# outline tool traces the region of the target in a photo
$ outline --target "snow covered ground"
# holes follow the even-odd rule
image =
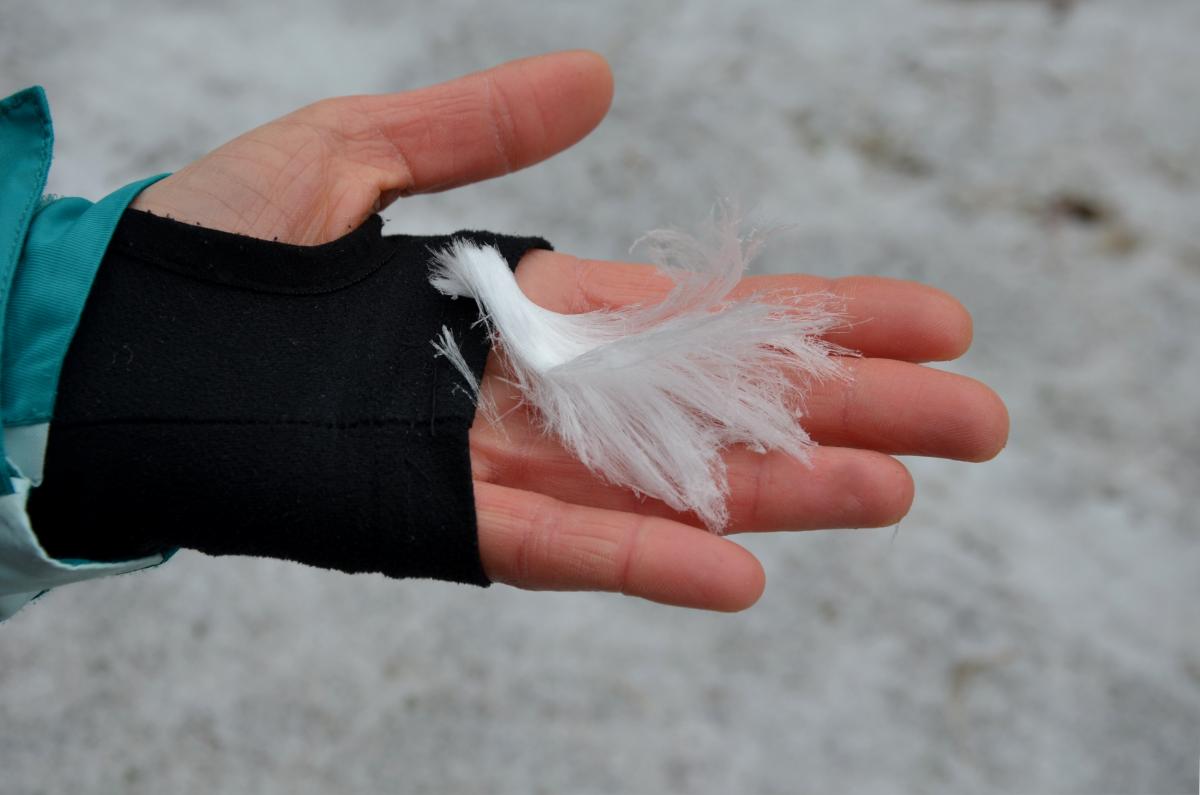
[[[522,55],[568,47],[594,47],[614,64],[618,93],[608,122],[572,152],[520,175],[447,194],[406,200],[388,213],[395,232],[482,227],[546,234],[563,251],[617,259],[646,227],[694,222],[720,194],[740,195],[758,220],[795,222],[796,230],[763,261],[766,269],[879,274],[926,280],[960,295],[976,316],[976,347],[953,368],[993,383],[1013,413],[1010,448],[985,466],[910,459],[919,499],[900,529],[744,538],[766,564],[771,583],[760,605],[740,616],[703,615],[602,595],[533,594],[344,576],[261,560],[217,560],[186,552],[154,572],[63,588],[0,628],[0,792],[891,793],[1195,793],[1200,726],[1200,290],[1200,5],[1194,0],[940,0],[524,3],[351,0],[342,3],[0,2],[0,95],[38,81],[48,88],[59,132],[52,190],[96,196],[144,174],[174,169],[247,128],[321,96],[411,88]]]

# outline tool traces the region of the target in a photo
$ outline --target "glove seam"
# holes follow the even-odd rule
[[[258,294],[303,296],[326,295],[351,287],[373,276],[400,253],[400,247],[390,243],[394,238],[380,236],[365,248],[365,264],[333,280],[305,286],[289,286],[241,276],[220,275],[201,272],[196,264],[174,259],[157,252],[137,248],[129,240],[114,241],[114,245],[120,245],[122,254],[130,260],[200,282]],[[344,238],[316,247],[303,247],[246,237],[263,250],[273,249],[280,255],[296,254],[296,249],[311,251],[314,260],[324,256],[317,249],[335,250],[334,246],[343,244]],[[363,233],[361,226],[349,235]],[[171,220],[154,217],[160,221]],[[193,228],[180,224],[186,229]],[[204,230],[210,232],[220,230]]]

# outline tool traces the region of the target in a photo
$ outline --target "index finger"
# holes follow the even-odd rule
[[[800,274],[747,276],[733,292],[731,297],[742,297],[756,293],[781,293],[791,295],[825,293],[845,302],[846,323],[828,337],[831,341],[867,356],[917,362],[950,360],[962,355],[972,343],[972,319],[963,305],[947,292],[915,282],[873,276],[858,276],[836,279]],[[515,274],[522,289],[534,302],[558,312],[571,313],[661,301],[673,282],[651,265],[584,259],[556,252],[537,250],[527,253]]]

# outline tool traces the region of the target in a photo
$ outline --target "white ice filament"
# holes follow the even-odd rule
[[[693,511],[714,533],[726,529],[728,482],[722,451],[737,444],[761,451],[776,449],[807,463],[811,440],[800,424],[805,394],[814,382],[846,376],[833,353],[848,353],[821,336],[843,323],[839,305],[830,295],[760,294],[732,300],[729,296],[758,247],[758,240],[741,241],[732,218],[721,216],[703,241],[676,231],[655,231],[643,238],[651,259],[676,282],[662,303],[564,315],[539,307],[524,296],[499,251],[458,240],[437,256],[430,282],[444,294],[476,299],[495,345],[504,351],[509,376],[542,424],[591,470],[611,482],[662,500],[676,510]],[[448,329],[433,345],[460,370],[478,395],[478,388]]]

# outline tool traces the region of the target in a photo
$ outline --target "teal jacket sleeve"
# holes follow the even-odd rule
[[[46,96],[40,87],[32,87],[0,100],[0,426],[0,460],[6,468],[0,475],[0,622],[8,618],[28,602],[57,585],[154,566],[164,561],[164,554],[112,564],[49,558],[38,542],[25,509],[28,491],[41,483],[43,461],[61,367],[96,272],[121,215],[138,193],[165,174],[132,183],[95,203],[79,198],[54,198],[43,196],[52,156],[53,132]]]

